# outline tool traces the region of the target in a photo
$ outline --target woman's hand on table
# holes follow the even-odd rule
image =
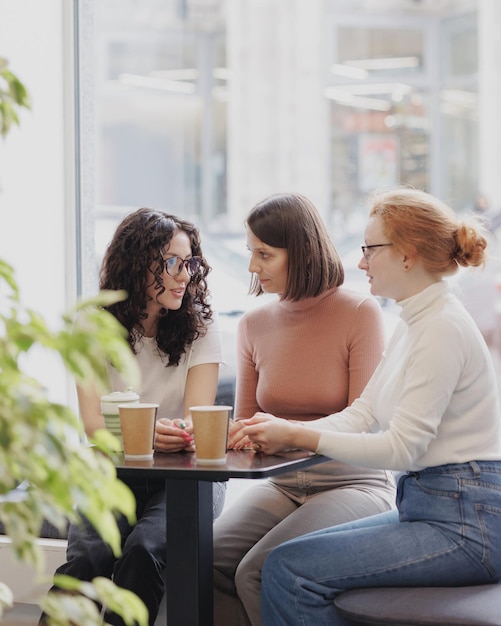
[[[255,449],[250,439],[243,431],[246,421],[241,419],[236,421],[230,420],[228,435],[228,442],[227,446],[229,450]]]
[[[252,418],[243,420],[242,436],[247,437],[252,443],[254,448],[268,454],[274,454],[280,451],[302,448],[315,451],[318,446],[319,433],[305,428],[305,423],[297,421],[278,418],[270,414],[258,412]]]
[[[241,436],[249,440],[254,448],[267,454],[273,454],[291,447],[288,443],[289,428],[293,428],[287,420],[266,413],[258,412],[251,418],[242,420]]]
[[[187,451],[192,452],[194,449],[193,428],[191,423],[181,419],[172,420],[167,418],[161,418],[156,421],[154,446],[155,450],[171,453],[172,452]]]

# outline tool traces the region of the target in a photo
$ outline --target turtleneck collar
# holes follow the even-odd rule
[[[400,315],[401,318],[408,323],[410,319],[428,309],[442,297],[452,292],[451,291],[449,283],[444,279],[430,285],[420,292],[412,296],[397,303],[402,309]]]

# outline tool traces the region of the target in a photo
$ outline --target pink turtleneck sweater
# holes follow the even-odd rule
[[[309,421],[341,410],[351,404],[361,393],[382,356],[384,341],[384,333],[380,306],[375,299],[341,287],[331,289],[317,297],[295,302],[278,300],[245,314],[238,325],[237,384],[235,410],[235,419],[251,417],[256,411],[264,411],[283,418]],[[284,487],[309,492],[359,484],[376,485],[393,490],[393,477],[385,471],[361,468],[336,461],[332,461],[300,471],[282,475],[272,481]]]
[[[278,300],[245,314],[239,323],[237,349],[237,384],[235,414],[236,419],[250,417],[258,410],[289,419],[312,420],[342,410],[360,395],[381,357],[384,343],[384,334],[380,307],[376,300],[341,287],[331,289],[317,297],[294,302]]]

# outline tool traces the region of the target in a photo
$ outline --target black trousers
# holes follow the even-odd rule
[[[64,574],[82,580],[89,581],[98,576],[111,577],[117,586],[130,590],[140,597],[148,609],[150,626],[154,624],[165,589],[163,572],[166,566],[166,540],[165,536],[166,512],[165,484],[163,480],[144,480],[125,481],[134,494],[136,501],[137,524],[132,527],[123,516],[117,520],[122,539],[122,555],[116,560],[109,546],[105,544],[87,520],[82,517],[82,525],[70,525],[68,536],[67,561],[57,569],[56,574]],[[214,519],[220,514],[223,508],[226,483],[214,483]],[[116,614],[106,614],[106,621],[116,626],[124,626],[123,620]],[[43,614],[39,623],[45,624]],[[54,586],[50,591],[58,591]]]

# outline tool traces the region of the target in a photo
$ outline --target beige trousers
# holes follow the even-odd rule
[[[263,481],[250,488],[214,522],[214,626],[257,626],[261,624],[260,601],[261,571],[266,557],[273,548],[290,539],[321,529],[390,510],[395,507],[395,482],[392,474],[388,472],[365,470],[358,473],[358,468],[350,468],[351,476],[342,475],[335,478],[330,470],[333,463],[319,465],[315,472],[307,470],[288,475],[282,482]],[[333,465],[339,472],[339,464]]]

